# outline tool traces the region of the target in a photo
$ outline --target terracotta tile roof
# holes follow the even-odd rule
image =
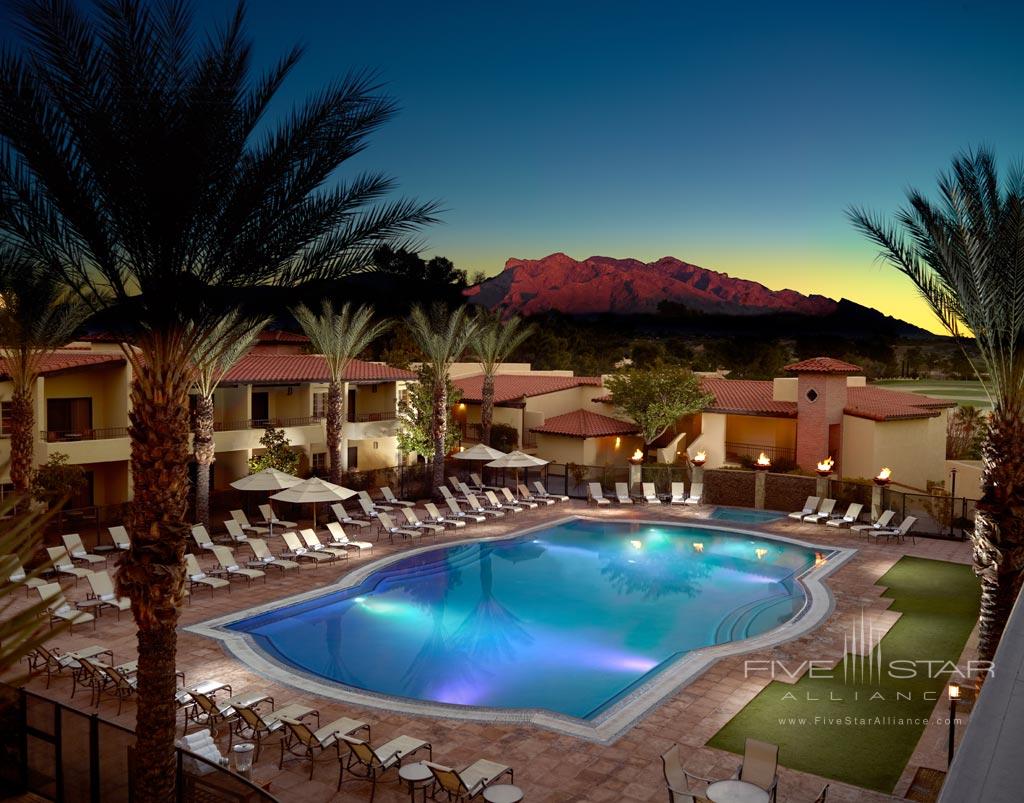
[[[636,434],[640,428],[633,423],[620,420],[586,410],[580,409],[575,411],[547,419],[542,426],[530,428],[535,433],[558,435],[581,438]]]
[[[249,353],[238,361],[225,376],[224,382],[256,383],[261,382],[325,382],[330,380],[326,362],[321,355],[299,354]],[[364,382],[410,380],[417,378],[414,372],[389,366],[383,363],[354,360],[344,379],[350,382]]]
[[[785,366],[785,370],[798,373],[834,373],[857,374],[862,373],[862,368],[856,365],[829,357],[816,357]]]
[[[903,392],[868,386],[848,388],[847,405],[843,412],[848,415],[879,421],[933,417],[939,415],[942,409],[956,407],[956,402],[937,399],[919,394]]]
[[[715,401],[704,410],[709,412],[792,418],[797,417],[797,403],[790,401],[774,401],[773,396],[773,382],[769,380],[738,380],[702,378],[701,383],[702,388],[715,397]]]
[[[40,374],[44,376],[55,374],[72,369],[89,367],[104,364],[122,364],[126,361],[122,355],[114,353],[83,353],[79,351],[60,351],[45,356],[40,365]],[[9,378],[6,359],[0,358],[0,376]]]
[[[505,403],[582,386],[601,386],[601,377],[548,376],[505,374],[497,374],[495,378],[495,403]],[[483,375],[475,375],[454,380],[454,384],[462,393],[461,402],[480,402],[482,398]]]

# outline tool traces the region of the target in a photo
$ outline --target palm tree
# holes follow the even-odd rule
[[[330,481],[340,485],[342,472],[341,447],[345,417],[345,375],[353,360],[391,326],[387,321],[373,322],[373,309],[367,305],[354,309],[347,303],[336,313],[331,301],[325,299],[318,315],[302,304],[292,312],[309,338],[315,352],[323,355],[327,363],[330,379],[328,388],[326,424],[326,439],[330,465]]]
[[[1024,170],[1015,167],[1001,184],[991,152],[980,150],[955,157],[951,172],[939,175],[939,200],[933,203],[915,189],[908,192],[909,206],[897,212],[894,223],[858,208],[849,211],[853,224],[881,248],[880,257],[910,278],[947,331],[962,345],[973,335],[978,355],[974,368],[993,404],[983,445],[982,497],[979,501],[972,538],[974,565],[982,587],[979,652],[982,660],[992,659],[1024,576],[1024,519],[1018,513],[1024,506]]]
[[[474,358],[481,363],[483,374],[481,409],[481,442],[489,446],[494,404],[494,380],[497,369],[510,355],[532,335],[535,329],[534,324],[524,325],[522,319],[516,316],[502,320],[499,314],[481,310],[477,317],[479,331],[470,350]]]
[[[21,253],[11,245],[4,245],[0,250],[0,354],[4,359],[12,384],[10,423],[11,456],[10,473],[12,482],[18,492],[27,493],[34,460],[36,433],[34,392],[42,361],[50,353],[69,342],[89,310],[67,291],[53,270]]]
[[[0,233],[43,263],[59,265],[65,281],[96,310],[113,310],[133,331],[133,343],[123,347],[134,374],[129,421],[133,499],[126,520],[133,546],[121,559],[117,577],[119,594],[130,597],[138,631],[138,705],[133,796],[139,801],[174,800],[175,664],[176,629],[183,592],[189,450],[188,393],[193,381],[194,356],[216,348],[217,323],[260,288],[283,288],[332,279],[366,268],[375,246],[405,238],[416,228],[434,220],[435,205],[406,200],[378,203],[394,183],[379,173],[362,173],[344,182],[333,178],[338,167],[364,149],[368,135],[391,117],[396,107],[367,74],[352,74],[328,86],[275,122],[264,119],[270,102],[302,55],[294,48],[262,76],[253,76],[241,5],[218,31],[198,39],[187,4],[100,0],[88,12],[62,0],[19,4],[20,50],[0,54]]]
[[[446,380],[452,365],[464,352],[478,332],[479,323],[470,317],[465,306],[449,313],[445,306],[437,304],[428,313],[418,306],[412,308],[408,323],[410,331],[417,345],[432,368],[432,422],[431,429],[434,448],[432,472],[432,487],[435,493],[444,482],[445,444],[447,433],[449,398]]]
[[[235,312],[225,317],[210,333],[209,348],[199,350],[192,355],[194,370],[193,389],[197,395],[193,417],[193,453],[196,470],[194,493],[195,499],[195,521],[209,525],[210,469],[215,460],[214,392],[228,371],[252,345],[268,319],[251,320]]]

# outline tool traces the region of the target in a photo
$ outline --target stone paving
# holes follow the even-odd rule
[[[802,661],[808,654],[837,661],[842,657],[844,634],[864,609],[884,624],[887,604],[875,582],[904,554],[968,564],[971,551],[966,543],[918,539],[917,544],[874,542],[852,533],[786,520],[757,527],[736,525],[818,543],[857,548],[857,554],[826,579],[837,601],[831,617],[809,634],[770,650],[722,659],[693,681],[668,697],[613,744],[602,745],[534,727],[412,716],[375,708],[360,708],[313,697],[261,677],[224,652],[217,642],[195,634],[179,632],[178,665],[190,681],[215,678],[232,684],[235,693],[262,689],[274,696],[277,705],[300,701],[320,710],[322,723],[345,715],[372,723],[374,744],[404,733],[432,742],[434,761],[461,767],[483,757],[514,766],[516,782],[535,803],[579,801],[662,801],[665,797],[659,755],[676,742],[682,746],[688,771],[709,778],[729,777],[739,764],[738,756],[703,745],[769,682],[767,678],[746,677],[743,661],[751,658]],[[371,555],[313,569],[269,574],[266,583],[235,583],[230,592],[197,590],[181,614],[182,627],[271,600],[332,584],[353,567],[409,547],[381,541]],[[254,778],[283,801],[366,801],[370,795],[370,783],[347,778],[340,793],[335,791],[338,778],[336,761],[320,761],[310,781],[306,764],[292,763],[279,772],[277,736],[271,738],[254,770]],[[705,509],[662,506],[592,507],[573,501],[446,533],[437,543],[476,536],[493,536],[575,513],[616,520],[645,519],[692,522],[707,517]],[[95,628],[84,626],[55,640],[66,650],[100,643],[113,649],[117,663],[136,658],[132,617],[106,613]],[[918,766],[945,769],[946,724],[929,724],[895,792],[902,796]],[[828,779],[780,767],[779,803],[811,803]],[[884,801],[891,797],[832,781],[829,801]],[[116,701],[105,699],[98,709],[103,718],[131,726],[136,712],[132,700],[118,718]],[[47,692],[37,677],[28,684],[32,690],[68,703],[71,680],[58,677]],[[375,795],[383,803],[410,799],[391,773]],[[82,581],[77,589],[69,580],[64,583],[69,600],[84,598],[88,586]],[[961,662],[974,656],[976,636],[972,636]],[[936,716],[949,710],[945,697],[936,704]],[[222,732],[218,742],[226,748],[227,736]]]

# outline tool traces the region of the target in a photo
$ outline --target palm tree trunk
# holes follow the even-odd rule
[[[176,723],[175,687],[176,628],[184,582],[185,521],[188,498],[189,433],[187,355],[176,353],[173,345],[161,340],[142,348],[142,359],[136,361],[129,426],[134,497],[126,518],[132,545],[119,564],[117,583],[119,593],[130,598],[138,632],[138,696],[133,796],[136,803],[172,803],[175,799],[175,758],[174,739]]]
[[[444,484],[444,473],[446,454],[445,444],[447,439],[448,399],[446,372],[434,378],[432,420],[432,437],[434,449],[432,479],[432,491],[435,495],[439,493],[438,489]]]
[[[342,478],[341,443],[345,412],[343,387],[341,381],[333,381],[329,384],[328,391],[326,417],[326,432],[327,450],[329,458],[329,481],[340,485]]]
[[[989,428],[983,446],[982,499],[978,501],[974,532],[972,536],[975,571],[981,582],[981,608],[979,616],[979,660],[992,660],[1024,577],[1024,417],[1019,409],[997,404],[990,417]]]
[[[493,374],[485,373],[482,386],[481,413],[481,443],[490,447],[491,430],[493,415],[495,382]]]
[[[34,460],[35,438],[34,397],[30,384],[15,388],[12,394],[11,407],[11,432],[10,436],[11,460],[10,476],[17,492],[24,493],[28,491]]]
[[[196,465],[195,500],[195,522],[209,526],[210,476],[210,468],[215,461],[214,402],[212,397],[200,396],[197,400],[195,413],[194,454]]]

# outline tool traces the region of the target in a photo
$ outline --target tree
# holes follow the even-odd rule
[[[652,369],[632,368],[609,376],[605,384],[612,395],[615,406],[639,426],[647,448],[681,417],[698,412],[714,401],[714,397],[702,391],[698,378],[688,369],[677,366],[664,366]]]
[[[532,335],[535,327],[531,325],[524,325],[521,318],[514,316],[502,320],[499,314],[480,309],[475,316],[478,330],[471,346],[471,354],[481,365],[483,373],[481,408],[481,442],[486,445],[490,445],[494,403],[494,382],[498,367],[521,345]]]
[[[249,320],[236,313],[227,316],[211,333],[210,348],[193,354],[195,374],[193,386],[196,396],[196,402],[193,417],[193,454],[196,465],[195,498],[195,521],[209,525],[210,468],[215,461],[214,394],[217,387],[227,372],[251,346],[268,319]]]
[[[433,435],[433,399],[434,375],[432,365],[422,365],[418,371],[418,381],[410,384],[404,397],[399,400],[397,416],[397,439],[399,449],[406,454],[418,454],[428,461],[432,461],[435,451]],[[449,453],[459,441],[459,434],[455,428],[451,410],[461,397],[461,393],[446,376],[448,404],[448,413],[446,425],[446,436],[443,449],[445,454]]]
[[[209,346],[217,322],[241,303],[280,303],[280,293],[255,292],[335,279],[367,268],[374,247],[401,239],[435,218],[436,205],[406,200],[380,202],[395,185],[375,171],[337,180],[336,169],[365,148],[368,136],[391,117],[396,107],[368,74],[350,74],[298,104],[278,121],[267,120],[269,104],[302,55],[294,48],[262,75],[252,75],[252,46],[245,34],[243,6],[209,37],[196,37],[188,4],[98,0],[92,10],[59,0],[19,3],[19,50],[0,55],[0,229],[5,240],[43,264],[59,266],[64,279],[96,311],[113,310],[132,332],[132,344],[124,349],[133,372],[129,426],[133,496],[126,520],[132,543],[117,569],[118,593],[130,598],[138,632],[138,704],[133,798],[143,803],[174,800],[175,670],[176,628],[182,599],[190,453],[188,399],[194,354]]]
[[[343,470],[341,458],[341,448],[345,418],[345,376],[352,361],[389,328],[390,322],[373,322],[373,308],[363,305],[353,310],[348,302],[336,313],[331,301],[325,299],[318,315],[302,304],[292,312],[308,337],[314,351],[322,355],[327,363],[329,376],[326,423],[326,438],[330,467],[329,479],[332,483],[340,484]]]
[[[980,442],[984,435],[985,425],[984,414],[977,408],[970,405],[963,405],[952,410],[948,417],[947,424],[946,459],[978,459],[980,455]]]
[[[432,487],[435,493],[444,482],[444,461],[446,456],[449,430],[450,402],[448,394],[448,376],[451,366],[463,354],[478,331],[478,323],[469,316],[466,307],[461,307],[451,312],[441,305],[434,305],[428,313],[418,306],[414,307],[408,320],[409,329],[424,357],[433,370],[431,378],[431,438],[433,445]]]
[[[853,224],[880,248],[880,258],[910,278],[944,327],[968,354],[967,344],[973,334],[974,367],[993,404],[982,448],[982,497],[978,502],[972,539],[974,568],[981,581],[979,657],[991,661],[1024,578],[1024,519],[1018,513],[1024,506],[1024,247],[1024,171],[1016,166],[1001,183],[992,152],[980,150],[955,157],[951,172],[939,174],[937,201],[933,202],[916,190],[908,190],[908,206],[898,211],[894,221],[858,208],[848,211]]]
[[[10,420],[11,480],[17,491],[24,494],[28,489],[33,465],[36,439],[35,405],[34,392],[42,361],[50,353],[69,342],[89,310],[70,294],[50,267],[32,260],[8,244],[0,249],[0,355],[5,361],[5,370],[11,378],[12,390]]]
[[[30,485],[33,498],[50,509],[58,508],[68,499],[85,487],[87,480],[85,471],[82,466],[69,463],[69,455],[59,452],[53,452],[47,462],[32,472]]]
[[[252,457],[249,461],[249,468],[251,474],[270,468],[292,475],[296,474],[299,468],[300,456],[293,448],[283,429],[276,429],[272,426],[268,426],[260,440],[260,444],[265,450],[262,454]]]

